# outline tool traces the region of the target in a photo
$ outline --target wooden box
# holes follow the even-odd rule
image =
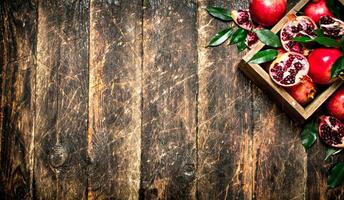
[[[298,121],[304,121],[308,119],[340,86],[344,82],[343,80],[339,80],[334,83],[321,93],[317,95],[315,99],[311,103],[304,107],[294,100],[294,98],[286,92],[284,88],[277,85],[272,81],[268,73],[264,69],[264,68],[257,64],[248,63],[249,60],[259,51],[265,46],[263,43],[259,42],[245,55],[242,61],[238,67],[253,81],[265,92],[274,99],[291,118]],[[281,30],[283,26],[288,20],[288,14],[295,14],[303,8],[309,1],[307,0],[302,0],[297,4],[287,13],[285,17],[280,20],[271,30],[272,32],[277,33]],[[344,0],[341,0],[342,4]]]

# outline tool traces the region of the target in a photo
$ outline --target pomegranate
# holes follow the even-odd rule
[[[283,27],[280,32],[280,36],[282,45],[285,50],[299,53],[303,54],[307,54],[307,52],[303,45],[300,43],[293,41],[293,38],[297,37],[306,36],[313,38],[316,36],[315,32],[314,32],[317,28],[316,24],[314,23],[312,19],[306,16],[299,16],[297,17],[293,15],[290,16],[290,21],[287,22]]]
[[[304,106],[314,99],[314,98],[316,91],[316,87],[312,80],[309,76],[304,76],[300,82],[300,83],[296,85],[291,87],[288,89],[288,93],[299,103]]]
[[[331,70],[332,66],[334,63],[342,54],[338,49],[332,48],[318,48],[313,51],[312,51],[308,57],[308,59],[310,67],[309,71],[309,75],[316,84],[320,84],[324,85],[332,83],[336,79],[331,78]]]
[[[344,120],[344,87],[343,87],[337,91],[332,95],[327,104],[327,109],[330,115],[334,116],[335,117],[340,120]]]
[[[276,24],[284,15],[286,11],[287,7],[287,1],[285,0],[251,0],[250,3],[249,8],[253,21],[265,27],[270,27]]]
[[[253,26],[253,23],[251,19],[251,16],[248,10],[232,10],[231,13],[231,15],[235,23],[242,28],[248,30],[252,30]]]
[[[340,20],[330,16],[322,16],[320,19],[320,27],[323,31],[325,35],[333,37],[339,37],[344,35],[344,22],[343,22]]]
[[[246,38],[245,43],[247,47],[252,48],[252,46],[253,46],[257,43],[259,39],[256,33],[252,31],[249,31]]]
[[[307,59],[302,55],[298,53],[291,52],[287,52],[279,55],[278,56],[271,64],[269,70],[270,77],[271,77],[274,82],[279,85],[285,87],[289,87],[294,86],[300,83],[301,79],[308,74],[309,69],[309,65]]]
[[[344,124],[339,120],[334,117],[330,116],[321,116],[320,119],[318,131],[320,138],[327,144],[333,147],[339,147],[344,148]]]
[[[333,16],[329,10],[326,4],[326,0],[314,0],[308,4],[304,10],[304,14],[312,19],[315,23],[319,23],[320,18],[323,16]]]

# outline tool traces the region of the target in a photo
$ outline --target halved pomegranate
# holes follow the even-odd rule
[[[293,52],[288,52],[286,53],[280,54],[271,64],[269,70],[269,72],[270,76],[275,83],[281,86],[286,87],[290,87],[296,85],[301,81],[303,77],[307,75],[309,70],[309,64],[306,57],[301,54]]]
[[[298,37],[304,36],[308,36],[312,38],[314,38],[316,35],[314,31],[318,28],[312,19],[306,16],[299,16],[297,17],[293,15],[292,15],[288,17],[291,19],[284,25],[280,32],[280,36],[282,45],[285,50],[299,53],[303,54],[307,54],[303,45],[297,42],[293,41],[293,38]]]
[[[248,10],[232,10],[231,13],[231,15],[235,23],[242,28],[248,30],[252,30],[253,28],[253,23],[251,17],[251,16]]]
[[[344,124],[339,120],[331,116],[321,116],[320,118],[319,127],[318,129],[319,135],[323,142],[333,147],[337,147],[344,148]]]
[[[344,35],[344,22],[340,20],[330,16],[322,16],[319,21],[320,27],[323,31],[325,35],[333,37],[339,37]]]

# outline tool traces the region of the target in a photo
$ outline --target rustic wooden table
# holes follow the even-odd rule
[[[326,174],[329,167],[339,160],[340,156],[326,162],[324,148],[317,144],[307,154],[300,143],[299,137],[300,127],[292,121],[260,90],[236,68],[244,53],[238,54],[235,46],[224,45],[217,48],[205,48],[210,37],[226,25],[210,17],[204,9],[210,5],[224,6],[232,9],[247,8],[249,0],[132,0],[5,0],[0,2],[0,54],[1,72],[0,103],[1,107],[0,124],[1,137],[0,148],[0,199],[231,199],[343,199],[344,187],[328,190],[326,184]],[[298,2],[289,0],[289,9]]]

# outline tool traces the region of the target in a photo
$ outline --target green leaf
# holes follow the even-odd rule
[[[274,47],[276,48],[281,46],[280,40],[278,36],[271,31],[267,29],[260,29],[262,30],[257,30],[255,31],[257,35],[260,40],[260,41],[269,46]]]
[[[340,45],[341,44],[334,39],[327,37],[323,36],[319,36],[315,38],[314,41],[321,45],[328,47],[339,47]]]
[[[302,43],[306,43],[314,41],[313,40],[313,39],[307,36],[303,36],[299,37],[296,37],[292,40],[294,41]]]
[[[310,121],[303,127],[303,129],[301,133],[301,142],[304,147],[306,150],[310,148],[313,145],[317,138],[317,124],[315,119],[314,119]]]
[[[255,54],[249,61],[250,63],[259,64],[267,62],[274,60],[277,56],[278,55],[278,51],[274,49],[268,49],[266,50],[260,51]]]
[[[329,157],[330,157],[337,154],[343,150],[343,149],[329,147],[329,148],[326,149],[326,156],[324,160],[326,161]]]
[[[232,28],[226,28],[224,29],[219,32],[214,36],[211,39],[208,45],[208,46],[213,47],[217,46],[221,44],[227,40],[231,35],[232,33]]]
[[[206,9],[210,15],[218,19],[225,21],[231,21],[232,19],[230,12],[230,10],[219,7],[209,7]]]
[[[315,34],[318,36],[324,36],[323,30],[319,28],[315,30]]]
[[[340,20],[344,20],[344,14],[343,9],[344,11],[344,6],[339,2],[341,1],[335,0],[327,0],[326,2],[328,9],[329,7],[330,12],[334,14],[336,17],[337,18],[342,19]]]
[[[238,43],[237,46],[239,52],[241,52],[246,49],[247,45],[246,47],[245,41],[242,41]]]
[[[248,32],[247,30],[240,28],[238,28],[236,32],[234,32],[231,39],[230,44],[236,44],[245,40],[247,36]]]
[[[327,178],[327,183],[330,188],[334,188],[338,186],[342,183],[343,183],[344,179],[344,164],[342,161],[341,163],[337,163],[329,172],[328,179]]]
[[[340,56],[332,66],[331,71],[331,76],[332,78],[337,77],[343,72],[344,72],[344,56],[341,56],[341,58]]]

